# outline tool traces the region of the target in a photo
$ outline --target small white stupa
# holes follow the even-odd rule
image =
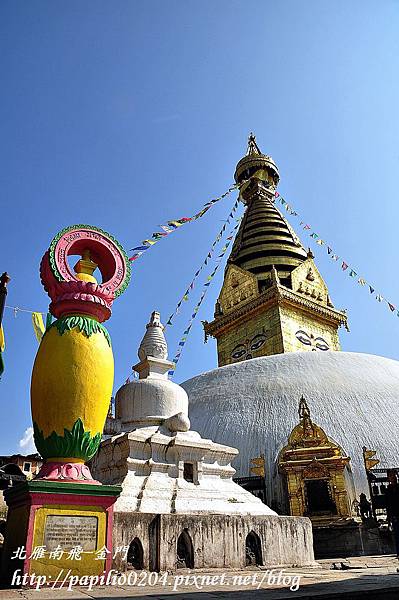
[[[190,514],[271,515],[276,514],[258,498],[231,480],[236,470],[230,464],[239,453],[235,448],[215,443],[209,439],[203,439],[199,433],[191,430],[188,415],[188,396],[184,389],[168,379],[168,372],[174,364],[167,360],[167,346],[159,313],[153,312],[138,351],[140,362],[132,368],[139,374],[139,378],[122,386],[116,394],[115,403],[115,418],[112,423],[112,431],[116,434],[103,441],[92,466],[93,474],[104,484],[122,484],[122,492],[114,507],[114,513]]]

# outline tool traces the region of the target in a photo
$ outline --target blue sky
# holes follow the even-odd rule
[[[67,225],[83,222],[103,227],[130,249],[157,229],[159,223],[195,213],[209,199],[224,192],[232,182],[235,165],[245,151],[247,133],[254,129],[261,150],[272,155],[281,172],[280,192],[333,248],[391,302],[399,305],[399,289],[397,276],[399,129],[398,121],[399,91],[399,6],[397,2],[284,0],[280,2],[245,0],[162,1],[84,0],[20,2],[5,0],[0,5],[1,125],[1,269],[12,274],[7,304],[45,312],[49,302],[38,277],[39,262],[54,234]],[[165,321],[201,263],[235,200],[230,196],[199,221],[185,226],[147,252],[135,265],[129,290],[115,302],[113,315],[107,326],[112,336],[116,366],[115,389],[127,378],[151,310],[159,309]],[[334,305],[348,310],[351,333],[341,333],[342,349],[399,358],[399,319],[332,263],[324,249],[313,245],[316,261],[329,286]],[[5,310],[4,326],[7,344],[5,373],[0,384],[0,453],[16,452],[30,420],[29,380],[37,346],[28,314]],[[174,377],[178,382],[217,365],[215,341],[204,346],[201,319],[211,319],[222,276],[221,268],[204,302]],[[167,334],[171,357],[201,290],[199,285]],[[290,219],[305,244],[309,243],[297,220]]]

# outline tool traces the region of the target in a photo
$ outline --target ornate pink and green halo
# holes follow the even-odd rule
[[[126,252],[120,243],[111,235],[98,227],[82,224],[67,227],[60,231],[52,240],[49,249],[49,255],[50,265],[54,275],[59,281],[69,281],[68,275],[75,278],[72,272],[66,262],[65,257],[73,253],[77,253],[89,243],[90,245],[94,241],[107,246],[116,261],[118,268],[123,264],[123,275],[117,271],[112,274],[112,266],[109,261],[110,256],[105,266],[105,274],[101,271],[104,278],[108,275],[108,280],[101,285],[109,287],[112,286],[116,298],[124,292],[130,282],[131,274],[131,267]],[[96,253],[91,247],[93,259],[100,264],[100,259],[96,259]],[[118,250],[123,260],[117,260],[118,252],[114,251]],[[101,248],[101,255],[104,259],[104,248]],[[84,234],[88,231],[88,235]]]
[[[41,261],[41,276],[42,282],[51,299],[50,312],[58,318],[68,314],[80,313],[92,316],[101,322],[107,320],[111,313],[111,307],[114,299],[122,293],[128,285],[131,277],[131,267],[126,253],[123,248],[115,238],[98,227],[80,224],[67,227],[58,233],[53,239],[48,250]],[[68,256],[82,254],[89,249],[91,258],[97,265],[103,280],[98,283],[80,280],[73,271],[68,263]]]

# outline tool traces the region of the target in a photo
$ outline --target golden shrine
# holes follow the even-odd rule
[[[280,472],[284,474],[286,479],[291,515],[309,516],[313,523],[327,520],[329,522],[341,519],[349,519],[351,515],[351,505],[353,498],[349,498],[347,489],[354,486],[347,485],[351,479],[350,466],[350,457],[346,456],[340,446],[330,439],[321,427],[312,421],[306,400],[302,397],[299,403],[299,424],[294,427],[288,439],[288,444],[281,450],[278,460]]]

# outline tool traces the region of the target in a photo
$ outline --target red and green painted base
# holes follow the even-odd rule
[[[8,513],[2,559],[1,582],[9,585],[20,581],[15,575],[41,575],[46,577],[46,586],[60,585],[65,576],[106,576],[111,568],[112,554],[112,536],[113,506],[121,491],[121,487],[93,484],[43,480],[38,479],[24,482],[6,490],[4,494],[8,507]]]

